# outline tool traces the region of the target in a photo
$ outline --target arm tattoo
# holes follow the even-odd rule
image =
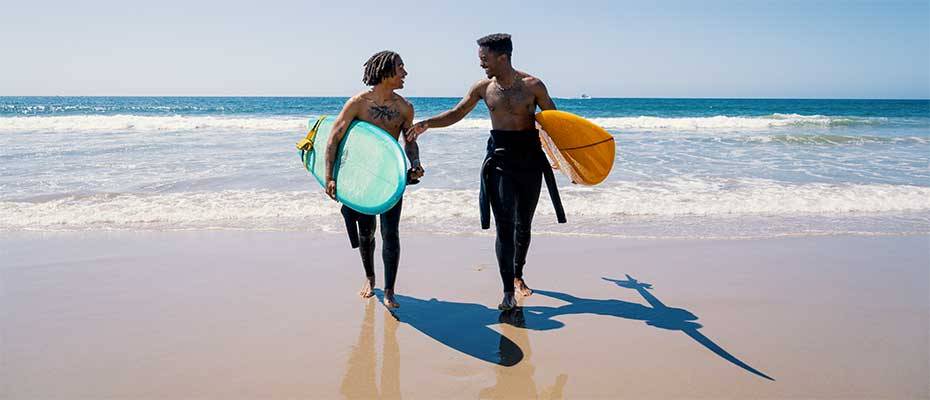
[[[393,109],[388,106],[371,106],[369,110],[371,114],[373,119],[377,119],[390,121],[399,116],[399,112]]]
[[[329,145],[326,150],[326,160],[327,164],[326,173],[326,179],[334,179],[334,173],[336,160],[339,147],[339,143],[338,142],[333,145]]]

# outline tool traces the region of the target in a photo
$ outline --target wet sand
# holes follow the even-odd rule
[[[522,302],[522,311],[502,314],[495,309],[501,289],[490,237],[405,235],[397,290],[401,308],[392,314],[376,301],[358,298],[363,272],[357,257],[343,236],[331,234],[240,232],[168,232],[160,233],[119,233],[3,234],[0,238],[0,398],[12,398],[583,398],[930,398],[930,239],[926,237],[817,237],[727,241],[638,240],[535,236],[525,278],[539,292]]]

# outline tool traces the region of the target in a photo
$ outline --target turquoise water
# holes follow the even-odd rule
[[[615,134],[618,150],[614,171],[604,184],[594,187],[576,186],[560,177],[570,224],[557,225],[543,193],[535,228],[539,233],[651,237],[757,237],[835,234],[909,234],[930,232],[930,100],[558,99],[558,108],[587,117]],[[304,132],[309,117],[337,114],[346,98],[94,97],[0,97],[0,231],[220,229],[339,231],[338,206],[326,199],[315,181],[301,167],[292,145]],[[479,168],[490,123],[483,103],[461,122],[449,128],[429,131],[419,142],[427,174],[421,185],[408,189],[404,215],[406,231],[478,233],[476,199]],[[456,104],[458,98],[412,98],[418,118],[434,115]]]
[[[702,117],[722,115],[735,116],[764,116],[777,113],[788,114],[875,117],[925,120],[930,118],[930,100],[833,100],[811,99],[556,99],[559,109],[590,117],[625,117],[646,116],[669,117]],[[347,98],[343,97],[64,97],[0,97],[0,116],[104,115],[130,114],[135,115],[280,115],[303,116],[310,114],[337,114]],[[431,115],[444,111],[455,105],[461,99],[448,97],[434,98],[414,98],[409,98],[419,114]],[[487,109],[480,104],[469,117],[474,118],[487,118]]]

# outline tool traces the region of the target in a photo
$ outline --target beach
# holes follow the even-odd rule
[[[859,1],[542,2],[226,2],[169,0],[124,6],[109,2],[8,2],[0,17],[0,149],[0,400],[571,399],[799,399],[930,399],[930,0]]]
[[[8,232],[0,235],[0,339],[0,397],[7,398],[833,398],[927,398],[930,352],[930,237],[924,235],[791,237],[737,240],[630,239],[545,235],[534,236],[525,276],[537,293],[521,301],[521,313],[503,315],[495,309],[501,289],[490,235],[405,234],[397,290],[400,307],[393,315],[377,301],[358,298],[363,273],[357,255],[343,235],[304,232],[210,231],[152,232]]]
[[[502,290],[491,231],[479,229],[478,180],[491,122],[483,104],[455,126],[432,130],[418,140],[426,174],[419,185],[406,187],[401,218],[401,261],[397,283],[398,309],[390,313],[377,299],[360,299],[363,271],[357,250],[350,249],[338,203],[329,200],[301,163],[294,143],[305,135],[308,121],[338,112],[346,97],[0,97],[0,399],[440,398],[704,398],[930,398],[930,338],[930,100],[694,99],[555,99],[558,106],[606,128],[617,144],[613,172],[598,186],[575,185],[559,172],[556,178],[569,223],[557,224],[549,195],[543,190],[536,211],[525,279],[537,293],[520,301],[519,311],[499,313]],[[459,98],[411,98],[419,116],[435,115],[455,105]],[[380,255],[375,254],[378,286],[384,285]]]

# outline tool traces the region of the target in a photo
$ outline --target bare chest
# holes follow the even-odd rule
[[[494,114],[508,114],[519,116],[534,113],[536,106],[535,98],[526,86],[520,85],[507,89],[503,89],[494,83],[488,85],[485,94],[485,100],[490,112]]]
[[[365,105],[359,114],[359,119],[373,124],[385,130],[396,138],[400,134],[401,128],[405,125],[404,117],[399,108],[391,104],[385,105],[378,105],[374,103],[370,103]]]

